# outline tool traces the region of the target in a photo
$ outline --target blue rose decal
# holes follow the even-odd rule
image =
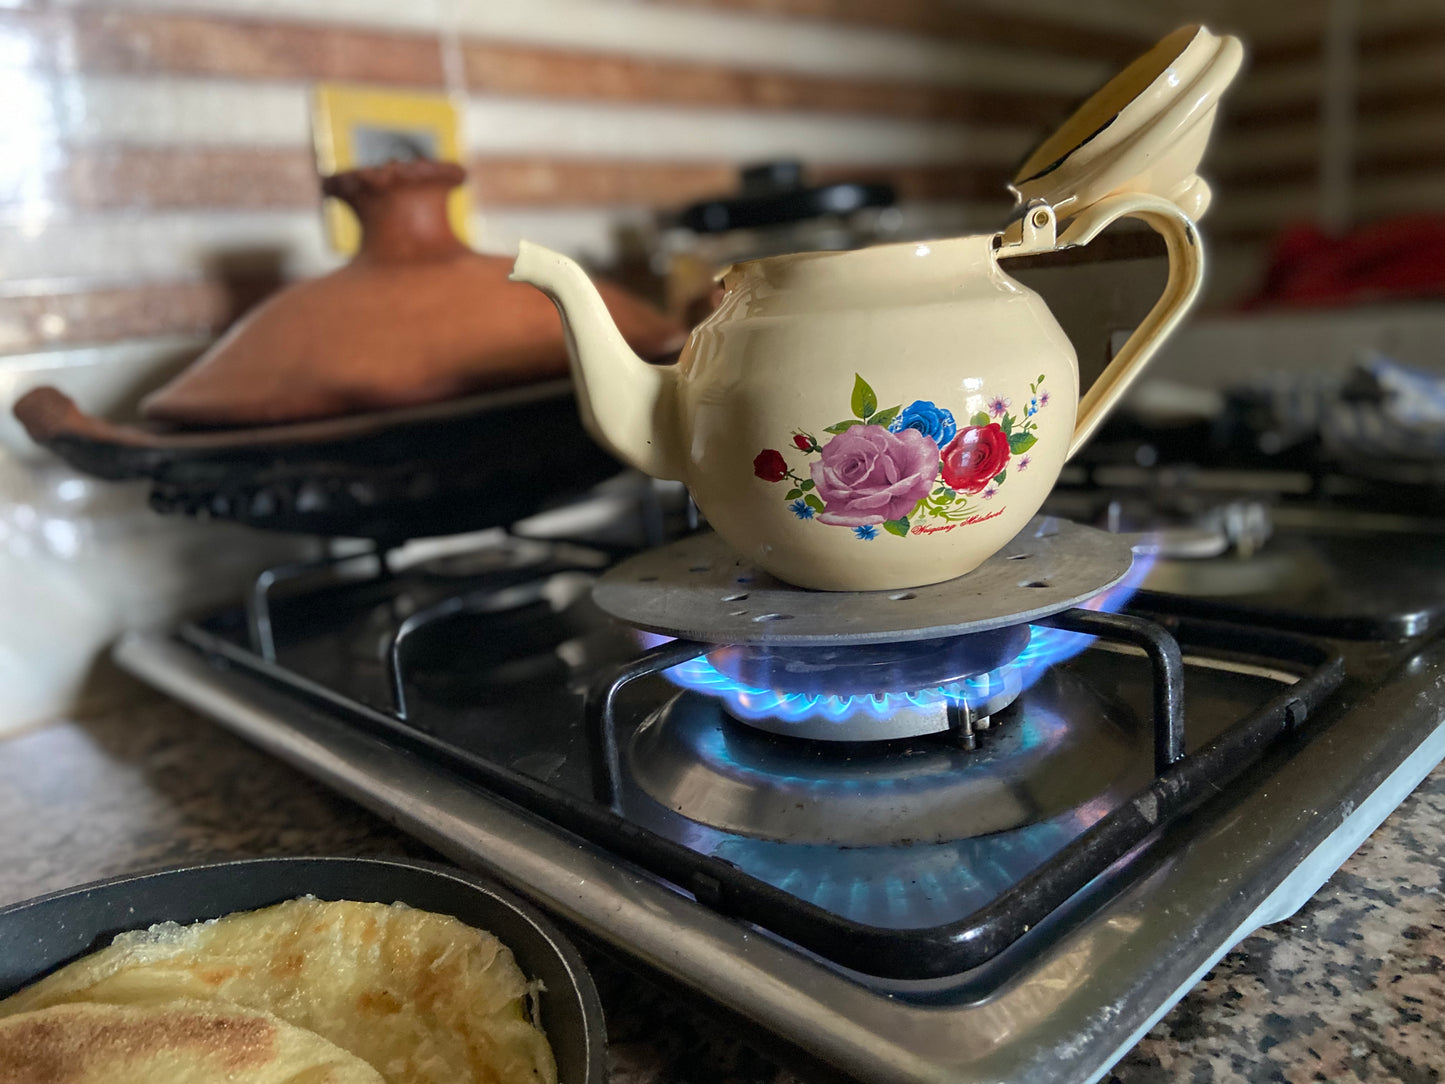
[[[948,444],[956,436],[957,428],[953,414],[947,409],[936,406],[932,401],[919,401],[914,402],[902,410],[888,427],[892,432],[900,432],[905,429],[914,429],[935,442],[940,448]]]

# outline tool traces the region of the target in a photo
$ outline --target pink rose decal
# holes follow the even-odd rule
[[[811,464],[811,477],[826,508],[817,517],[819,523],[855,527],[903,519],[929,494],[939,470],[938,445],[914,428],[894,433],[879,425],[851,425],[822,447],[819,459]]]

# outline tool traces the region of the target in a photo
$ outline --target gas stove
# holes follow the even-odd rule
[[[1096,1079],[1235,942],[1297,909],[1445,754],[1445,579],[1428,522],[1407,529],[1251,491],[1195,500],[1186,513],[1140,517],[1140,492],[1090,479],[1057,489],[1050,510],[985,567],[948,585],[856,596],[803,592],[773,581],[704,532],[665,529],[655,501],[643,501],[636,544],[616,544],[631,514],[593,516],[603,531],[542,540],[495,532],[429,551],[339,556],[265,573],[245,603],[165,635],[130,635],[116,649],[121,664],[454,858],[514,884],[586,935],[717,1006],[781,1057],[868,1081]],[[1408,591],[1391,591],[1394,571],[1417,568]]]

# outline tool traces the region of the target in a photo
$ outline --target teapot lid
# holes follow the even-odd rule
[[[1021,207],[1041,199],[1054,208],[1059,219],[1066,219],[1105,197],[1125,193],[1150,193],[1173,201],[1193,220],[1202,216],[1210,202],[1210,188],[1195,172],[1205,149],[1221,95],[1237,73],[1243,58],[1242,44],[1233,36],[1214,34],[1202,26],[1185,26],[1171,33],[1100,88],[1027,158],[1009,185]]]

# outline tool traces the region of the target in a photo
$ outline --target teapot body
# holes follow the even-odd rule
[[[706,519],[735,550],[790,584],[825,590],[896,590],[946,580],[969,572],[1010,540],[1039,509],[1069,453],[1079,396],[1075,351],[1040,298],[999,269],[992,234],[936,242],[894,244],[852,253],[812,253],[753,261],[727,270],[723,303],[692,335],[679,361],[674,406],[683,477]]]

